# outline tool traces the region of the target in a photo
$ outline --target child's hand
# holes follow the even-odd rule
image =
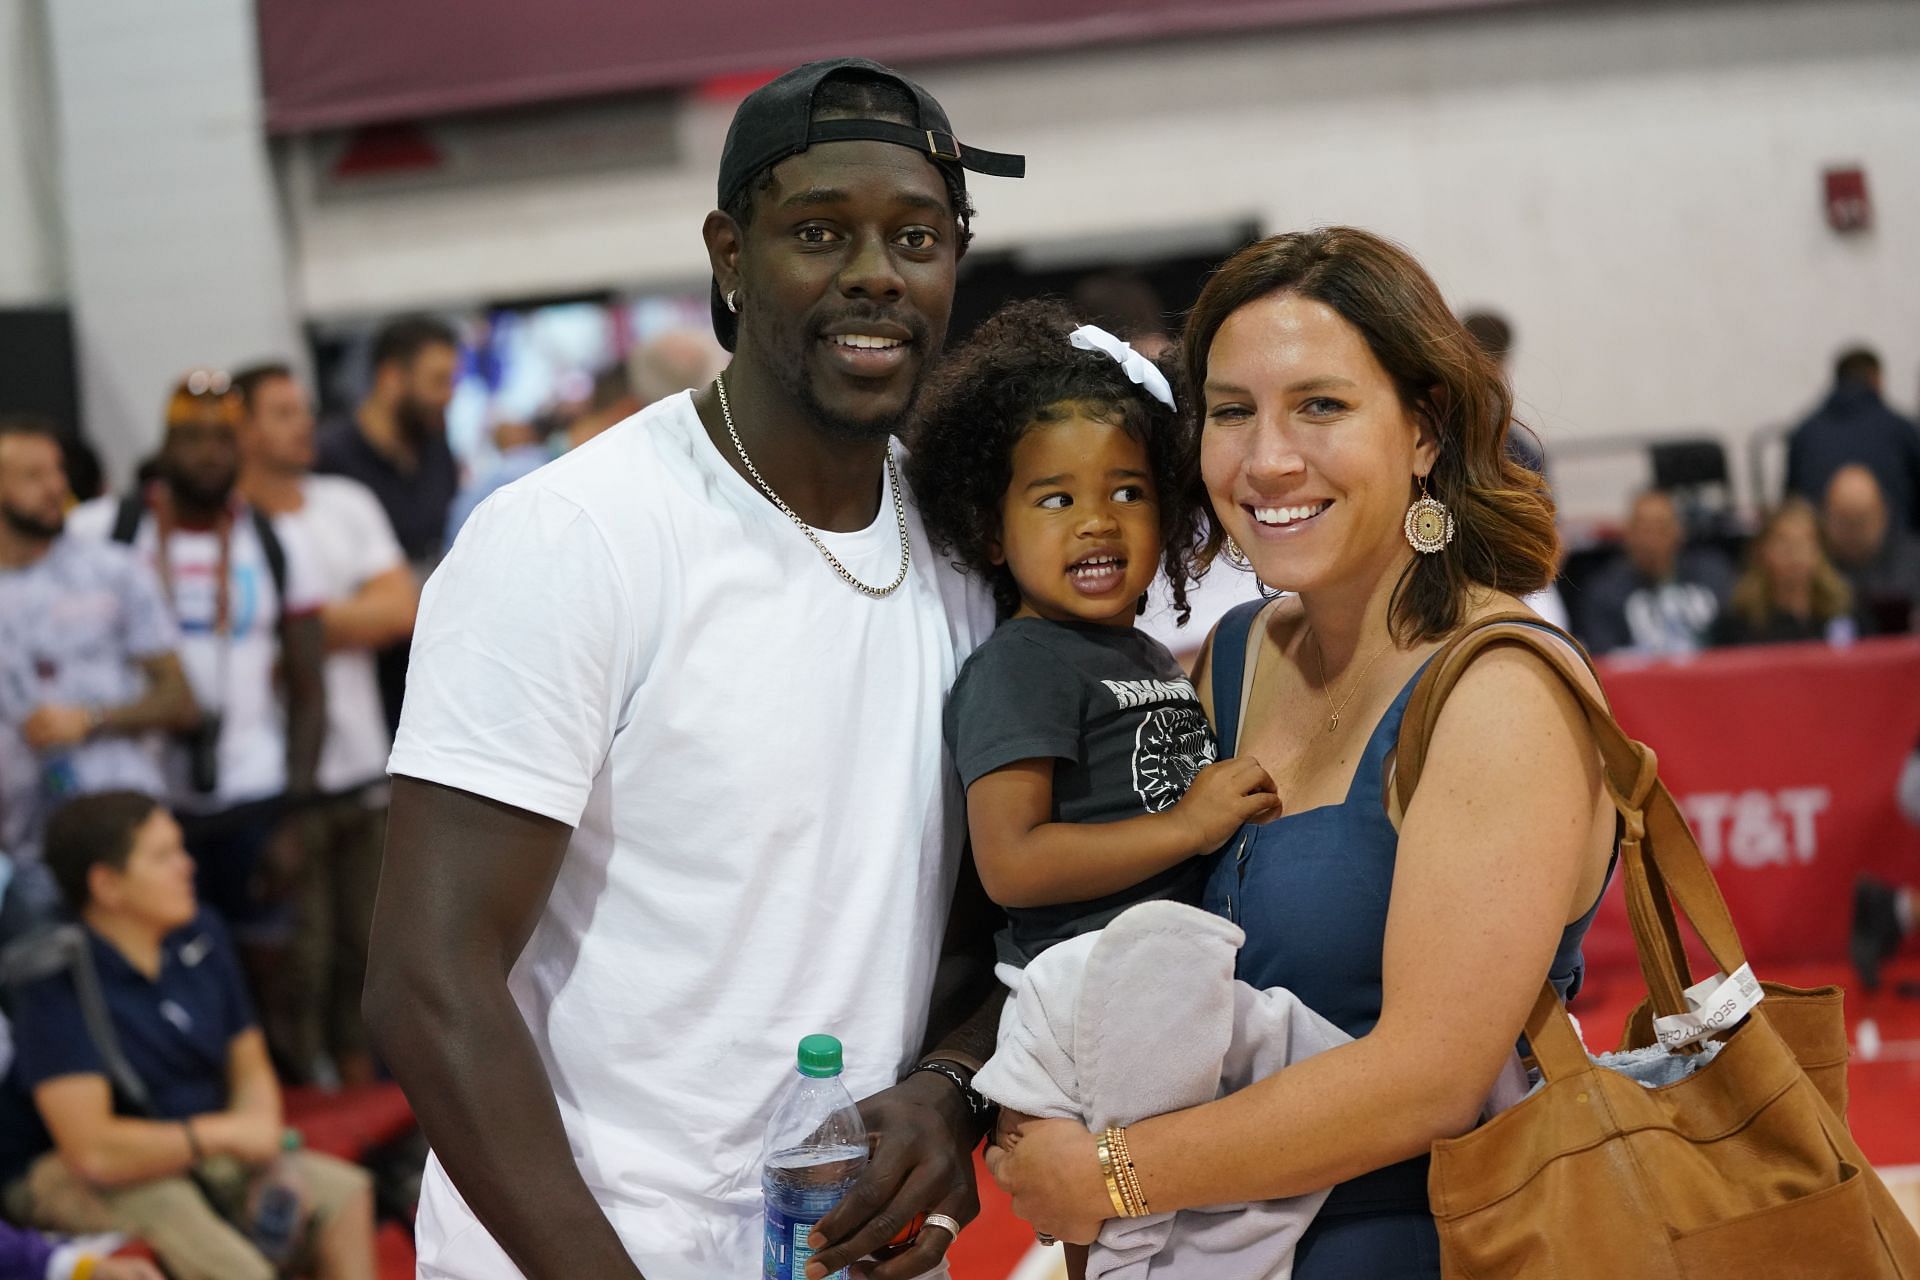
[[[1224,843],[1244,822],[1265,820],[1278,815],[1280,808],[1276,786],[1266,770],[1252,756],[1239,756],[1210,765],[1201,770],[1173,811],[1187,821],[1194,833],[1193,851],[1196,855],[1210,853]]]

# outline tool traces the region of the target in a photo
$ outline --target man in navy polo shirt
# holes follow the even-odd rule
[[[277,1269],[245,1234],[252,1189],[281,1157],[285,1130],[279,1089],[227,934],[195,899],[193,868],[174,819],[150,797],[131,792],[106,792],[75,799],[52,816],[45,837],[45,861],[84,928],[85,945],[119,1049],[148,1096],[144,1109],[115,1094],[106,1057],[89,1029],[72,969],[23,986],[16,1001],[18,1072],[50,1134],[53,1148],[5,1193],[11,1214],[49,1230],[119,1230],[142,1237],[178,1280],[271,1280]],[[363,1171],[328,1157],[297,1151],[284,1157],[306,1203],[315,1276],[325,1280],[373,1276],[371,1186]]]

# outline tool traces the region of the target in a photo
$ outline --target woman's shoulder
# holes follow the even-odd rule
[[[1582,715],[1577,697],[1566,686],[1558,667],[1540,651],[1518,645],[1500,644],[1481,650],[1466,667],[1448,698],[1448,707],[1463,699],[1466,706],[1480,705],[1492,710],[1507,705],[1516,713],[1546,714],[1549,704],[1557,704],[1561,715]],[[1527,624],[1566,660],[1564,664],[1587,692],[1604,700],[1604,691],[1583,650],[1571,636],[1541,618],[1516,597],[1502,593],[1491,593],[1473,604],[1455,636],[1497,617],[1519,615],[1512,620]]]

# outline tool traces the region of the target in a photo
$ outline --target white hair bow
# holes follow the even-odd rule
[[[1091,325],[1084,325],[1070,332],[1069,341],[1076,348],[1103,353],[1121,365],[1128,378],[1170,409],[1176,407],[1170,384],[1160,369],[1128,344],[1102,328]]]

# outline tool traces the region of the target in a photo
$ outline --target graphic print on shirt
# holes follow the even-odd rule
[[[1182,678],[1175,680],[1102,680],[1101,684],[1114,695],[1120,708],[1127,709],[1169,701],[1197,701],[1197,692],[1189,680]]]
[[[218,607],[216,574],[210,565],[188,564],[176,570],[176,604],[180,631],[187,635],[214,634],[217,625]],[[252,633],[260,620],[262,601],[261,573],[254,564],[243,563],[232,565],[230,572],[230,637],[243,640]]]
[[[1200,770],[1215,761],[1216,750],[1212,735],[1203,714],[1191,704],[1157,708],[1144,716],[1136,733],[1133,761],[1133,784],[1147,812],[1159,812],[1173,805],[1184,794]]]

